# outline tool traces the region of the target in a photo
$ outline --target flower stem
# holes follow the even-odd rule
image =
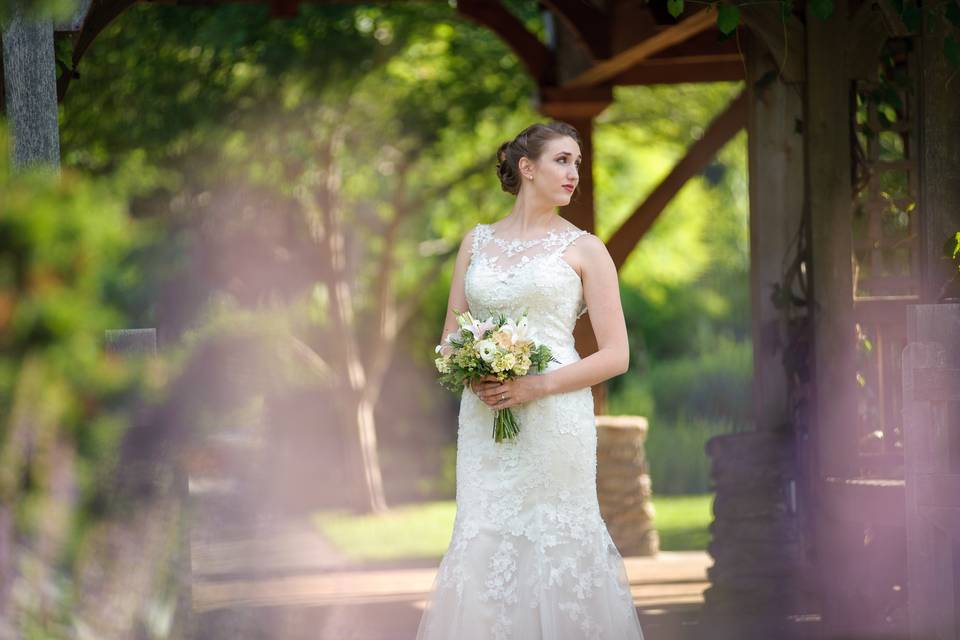
[[[495,442],[499,443],[505,440],[513,440],[519,433],[519,425],[511,409],[507,408],[505,409],[498,409],[495,414],[493,434]]]

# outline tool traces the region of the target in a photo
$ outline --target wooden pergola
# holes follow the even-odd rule
[[[799,1],[785,18],[774,4],[756,3],[741,6],[743,28],[737,38],[719,39],[714,6],[690,5],[674,20],[663,3],[634,0],[541,0],[550,39],[540,40],[497,0],[459,0],[456,11],[493,31],[511,47],[536,81],[541,113],[573,124],[583,134],[582,196],[563,213],[582,229],[595,229],[591,133],[594,118],[612,102],[614,86],[745,80],[745,89],[705,127],[703,135],[606,242],[616,264],[621,267],[670,200],[744,126],[748,133],[755,431],[716,438],[708,447],[716,489],[710,551],[715,560],[705,598],[710,638],[865,637],[946,637],[960,626],[959,481],[952,461],[960,458],[960,376],[960,307],[942,299],[951,268],[941,257],[943,241],[960,227],[960,115],[946,83],[951,71],[941,49],[945,25],[936,21],[911,30],[884,0],[837,0],[830,19],[817,18],[815,7]],[[73,70],[54,68],[52,25],[18,22],[4,36],[5,106],[14,129],[16,160],[57,163],[56,107],[68,90]],[[58,31],[74,37],[74,70],[92,41],[134,0],[94,0]],[[578,350],[584,355],[595,348],[587,319],[577,329]],[[296,14],[298,0],[269,1],[276,18]]]

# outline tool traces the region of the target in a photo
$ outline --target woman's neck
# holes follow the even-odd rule
[[[533,202],[528,199],[522,199],[518,197],[510,213],[501,221],[506,223],[506,228],[513,236],[522,237],[527,237],[548,231],[556,227],[556,207]]]

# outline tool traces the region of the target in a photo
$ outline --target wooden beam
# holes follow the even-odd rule
[[[509,11],[497,0],[459,0],[457,7],[458,12],[491,30],[506,42],[527,67],[532,77],[540,84],[551,84],[553,54],[549,48],[527,29],[514,14]]]
[[[542,0],[542,4],[549,8],[566,26],[575,36],[578,42],[587,54],[594,60],[608,58],[610,54],[610,35],[609,31],[610,17],[592,4],[579,0]]]
[[[717,43],[715,30],[707,30],[684,41],[661,51],[642,61],[615,77],[610,83],[616,86],[628,85],[668,84],[686,82],[743,81],[746,65],[737,42],[731,38]]]
[[[702,170],[724,145],[745,126],[747,119],[747,93],[745,89],[712,121],[700,139],[693,143],[684,156],[664,179],[633,213],[614,233],[607,242],[607,246],[617,268],[621,268],[631,253],[665,207],[687,181]]]
[[[63,69],[57,81],[57,100],[62,102],[72,80],[79,77],[76,71],[82,57],[98,35],[115,19],[134,4],[137,0],[95,0],[82,22],[82,26],[75,40],[72,55],[72,69]]]
[[[859,478],[837,478],[828,476],[821,481],[820,490],[824,515],[834,520],[859,525],[866,523],[880,524],[888,526],[901,527],[905,525],[905,483],[903,479]]]
[[[565,88],[580,88],[600,84],[610,80],[642,61],[711,27],[715,22],[716,14],[712,5],[677,24],[662,30],[658,33],[619,53],[610,59],[595,65],[564,85]]]
[[[660,58],[655,58],[643,61],[615,78],[611,83],[616,86],[624,86],[731,81],[744,80],[744,65],[739,54],[722,54],[715,56],[699,56]]]
[[[270,18],[291,18],[297,16],[299,12],[299,0],[269,0],[270,14]]]
[[[545,115],[558,120],[591,119],[597,116],[613,102],[612,88],[608,86],[575,90],[568,90],[561,88],[541,86],[538,98],[539,102],[539,110]]]
[[[654,60],[664,58],[695,56],[709,56],[725,54],[742,54],[742,45],[734,38],[728,38],[718,42],[718,32],[714,29],[708,29],[702,32],[652,55],[649,59]]]

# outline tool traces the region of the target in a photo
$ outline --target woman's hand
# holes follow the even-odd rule
[[[501,382],[494,375],[489,375],[471,383],[471,388],[480,399],[493,409],[503,409],[531,402],[547,395],[543,375],[527,375],[514,379]]]

